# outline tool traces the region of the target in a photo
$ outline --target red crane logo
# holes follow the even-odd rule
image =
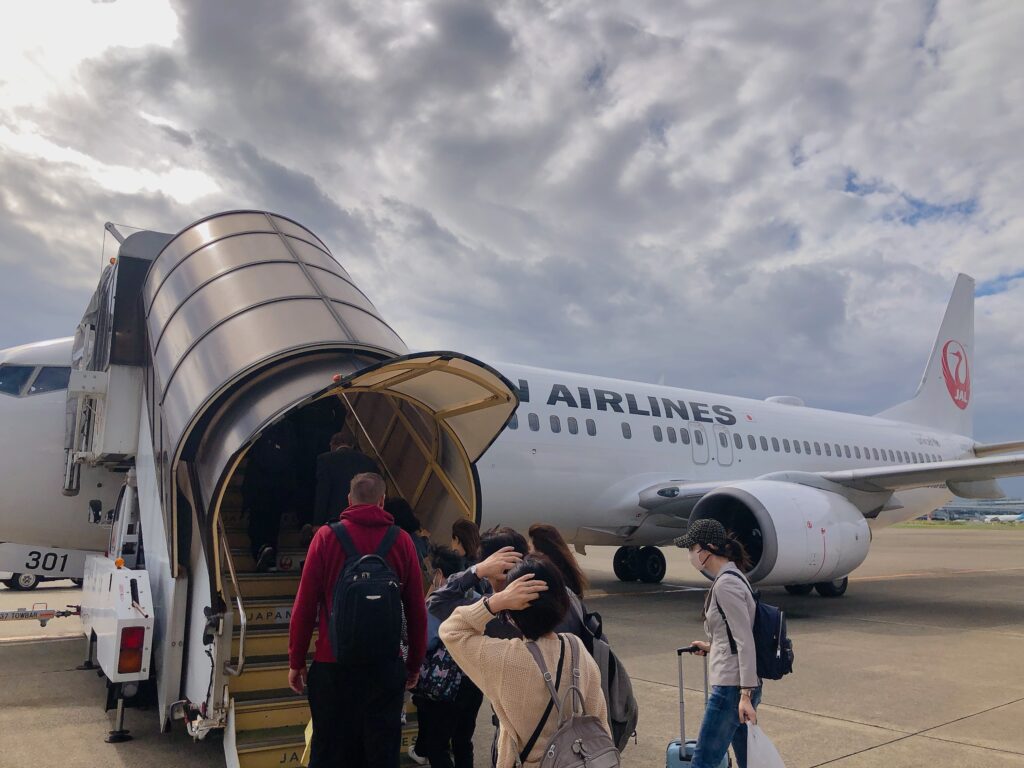
[[[965,349],[961,343],[950,339],[944,346],[942,352],[942,364],[943,374],[948,391],[955,405],[962,410],[967,408],[970,398],[971,383],[968,357]]]

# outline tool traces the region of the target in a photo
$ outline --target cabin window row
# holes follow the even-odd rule
[[[864,446],[834,443],[761,436],[747,434],[745,440],[742,434],[735,431],[732,435],[733,444],[737,450],[745,449],[832,457],[869,460],[904,464],[937,462],[942,460],[941,456],[931,453],[893,449],[882,449]],[[653,425],[653,435],[656,442],[662,442],[690,444],[690,434],[686,428],[679,428],[677,436],[676,428]],[[719,443],[722,448],[729,448],[729,435],[723,431],[718,434]],[[703,444],[703,433],[695,429],[694,437],[699,445]],[[628,426],[624,423],[624,430]]]
[[[580,434],[580,426],[578,418],[569,416],[565,420],[566,431],[572,435]],[[539,414],[534,413],[527,413],[527,423],[530,430],[535,432],[540,431],[541,426]],[[562,426],[561,417],[552,414],[549,418],[549,428],[551,432],[557,434],[562,432]],[[596,436],[597,432],[596,423],[593,419],[587,418],[584,424],[587,436]],[[515,430],[519,428],[518,414],[514,413],[508,424],[508,429]]]

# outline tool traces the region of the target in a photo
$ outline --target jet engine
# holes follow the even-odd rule
[[[790,482],[765,480],[752,480],[721,487],[705,495],[692,510],[689,523],[706,518],[717,519],[743,543],[754,564],[747,574],[751,580],[767,585],[793,585],[826,582],[845,577],[864,561],[868,553],[871,535],[863,514],[843,496],[833,492]]]

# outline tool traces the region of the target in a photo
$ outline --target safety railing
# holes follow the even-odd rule
[[[225,671],[228,675],[235,676],[242,674],[245,664],[245,643],[247,627],[247,619],[231,553],[227,534],[222,517],[218,516],[218,531],[223,554],[227,565],[234,593],[234,597],[238,615],[238,620],[240,629],[239,634],[238,660],[236,664],[230,663],[234,653],[229,653],[229,657],[225,664]]]

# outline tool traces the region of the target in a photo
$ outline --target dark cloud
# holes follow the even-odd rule
[[[979,434],[1024,435],[1024,409],[1014,397],[1024,343],[1023,282],[1003,277],[1019,273],[1023,163],[1017,148],[1024,107],[1014,96],[1022,60],[1012,31],[1024,10],[1007,10],[1002,24],[992,24],[981,6],[933,3],[772,6],[750,2],[510,3],[302,2],[283,8],[271,0],[236,4],[174,0],[179,37],[171,46],[114,47],[80,65],[73,81],[42,103],[10,106],[0,118],[15,133],[26,131],[90,160],[53,162],[14,152],[4,156],[0,255],[10,276],[2,298],[20,313],[38,305],[52,321],[7,324],[4,343],[26,342],[33,327],[61,332],[72,313],[50,299],[55,282],[83,305],[97,268],[104,219],[174,230],[217,209],[251,207],[274,209],[308,225],[328,243],[412,347],[455,347],[481,356],[746,394],[797,394],[816,405],[873,413],[913,393],[957,270],[974,272],[984,287],[978,315]],[[186,170],[212,183],[199,198],[147,181],[141,194],[118,194],[94,176],[95,165],[145,171],[158,180]]]

